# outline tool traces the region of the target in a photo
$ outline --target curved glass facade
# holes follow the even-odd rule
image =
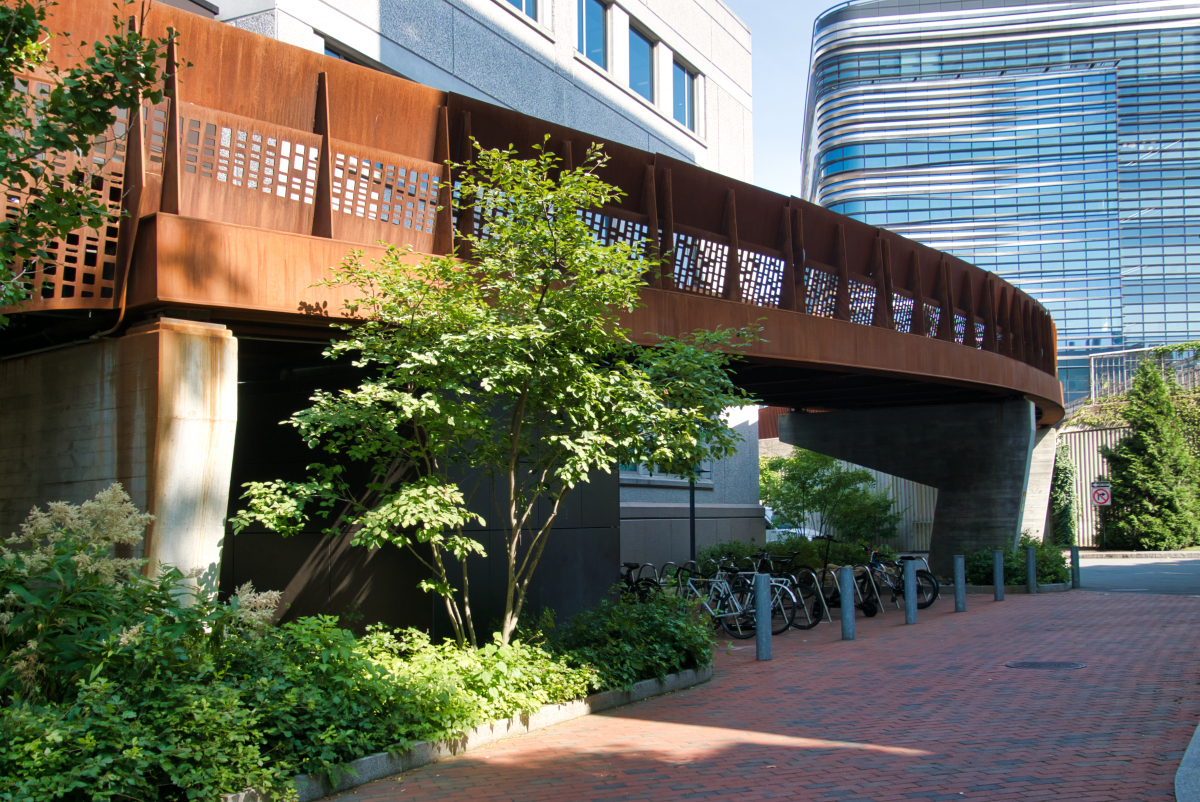
[[[837,6],[820,16],[815,25],[804,153],[806,199],[955,254],[1012,282],[1044,303],[1057,323],[1060,373],[1067,403],[1088,396],[1087,353],[1200,339],[1200,7],[1194,2],[1022,2],[1014,0],[870,0]]]

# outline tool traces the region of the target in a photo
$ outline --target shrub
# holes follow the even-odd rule
[[[1075,545],[1076,538],[1077,515],[1075,489],[1076,468],[1068,445],[1065,439],[1059,439],[1056,444],[1055,458],[1052,476],[1050,496],[1051,519],[1053,530],[1053,541],[1060,545]]]
[[[665,594],[655,594],[640,602],[604,600],[596,607],[581,612],[563,626],[551,629],[543,616],[544,630],[549,648],[572,666],[593,666],[598,673],[598,687],[604,690],[626,687],[644,679],[665,677],[669,674],[711,665],[714,642],[712,628],[700,620],[697,602]]]
[[[114,542],[132,543],[146,522],[116,485],[81,507],[54,504],[46,514],[35,511],[15,543],[26,548],[0,551],[0,576],[5,583],[0,602],[0,695],[0,799],[205,800],[251,788],[282,800],[289,797],[293,773],[334,772],[344,763],[383,749],[402,750],[418,740],[453,738],[475,725],[585,696],[592,688],[615,687],[710,662],[712,641],[710,630],[693,620],[693,606],[679,598],[656,599],[646,605],[604,605],[581,615],[560,633],[562,645],[498,640],[479,650],[434,643],[423,633],[372,628],[359,640],[330,616],[305,617],[277,627],[270,624],[281,597],[243,585],[226,605],[185,587],[183,575],[171,569],[155,580],[133,572],[140,562],[114,560],[107,551]]]
[[[115,546],[137,544],[152,516],[140,514],[118,483],[114,484],[81,506],[54,502],[45,510],[33,509],[19,531],[0,546],[0,667],[0,699],[54,699],[70,692],[77,680],[87,676],[113,650],[121,648],[121,633],[135,628],[147,616],[146,609],[178,609],[170,590],[180,575],[170,573],[156,583],[137,574],[141,561],[111,557]]]
[[[1023,585],[1027,583],[1026,546],[1035,546],[1037,580],[1039,584],[1065,583],[1069,581],[1070,575],[1066,558],[1060,547],[1037,540],[1023,533],[1017,548],[1007,547],[1004,552],[1004,576],[1006,585]],[[983,549],[968,555],[966,559],[966,576],[968,584],[989,585],[993,584],[993,549]]]
[[[796,447],[790,457],[760,458],[760,493],[763,503],[771,507],[779,519],[798,525],[814,515],[823,535],[836,534],[841,540],[864,544],[875,543],[895,537],[903,512],[893,510],[893,500],[888,492],[875,489],[876,481],[869,471],[851,467],[831,457]]]
[[[378,626],[369,628],[367,636],[360,641],[361,651],[386,672],[389,680],[397,686],[416,690],[424,713],[440,723],[441,733],[430,732],[422,737],[444,737],[494,719],[501,719],[535,711],[545,704],[557,704],[584,697],[592,687],[599,687],[597,671],[585,663],[571,664],[541,648],[514,639],[506,645],[495,632],[494,642],[479,649],[463,649],[452,643],[432,644],[427,634],[411,629],[396,634]]]
[[[1172,387],[1165,382],[1155,360],[1145,359],[1140,363],[1122,415],[1132,430],[1113,447],[1101,446],[1101,452],[1108,464],[1112,483],[1112,506],[1104,511],[1105,547],[1151,550],[1184,548],[1195,544],[1200,536],[1200,472],[1172,397]]]
[[[19,703],[0,709],[0,785],[5,788],[4,798],[35,801],[67,799],[113,800],[210,799],[251,787],[287,798],[291,794],[289,766],[269,758],[258,731],[260,723],[257,713],[243,703],[235,689],[207,681],[151,682],[129,688],[106,678],[80,684],[74,697],[64,704]]]

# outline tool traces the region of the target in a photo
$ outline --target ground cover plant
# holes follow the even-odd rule
[[[603,601],[594,608],[581,612],[563,626],[542,625],[548,648],[572,666],[594,667],[598,675],[598,686],[603,690],[627,687],[638,681],[653,677],[661,679],[684,670],[701,668],[710,664],[712,651],[715,645],[712,628],[701,621],[697,602],[664,593],[654,593],[639,601]]]
[[[1026,547],[1034,545],[1036,557],[1036,577],[1039,584],[1065,583],[1071,580],[1066,557],[1061,547],[1051,543],[1047,543],[1023,533],[1016,548],[1010,546],[1004,550],[1004,579],[1006,585],[1026,585],[1028,577]],[[965,563],[967,583],[977,585],[993,585],[994,549],[983,549],[967,555]]]
[[[141,561],[111,557],[113,545],[136,546],[150,517],[140,513],[117,484],[81,506],[57,503],[31,514],[20,532],[0,547],[0,798],[15,800],[205,800],[250,788],[287,800],[294,773],[337,771],[344,762],[387,749],[402,750],[416,741],[452,738],[477,725],[579,698],[601,687],[614,687],[711,661],[711,637],[690,618],[687,604],[676,599],[633,611],[611,603],[564,625],[561,643],[494,640],[480,649],[432,643],[423,632],[372,627],[359,639],[332,617],[316,616],[274,625],[281,595],[244,586],[223,603],[189,586],[187,578],[169,567],[154,579],[140,574]]]

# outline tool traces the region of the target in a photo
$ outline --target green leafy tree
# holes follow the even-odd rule
[[[1114,447],[1103,446],[1100,451],[1109,465],[1114,504],[1105,512],[1105,545],[1148,550],[1181,548],[1196,544],[1200,519],[1197,461],[1190,448],[1171,396],[1171,389],[1153,360],[1145,360],[1139,365],[1123,416],[1132,431]]]
[[[1054,542],[1064,546],[1075,545],[1075,530],[1078,514],[1075,508],[1075,462],[1071,457],[1071,448],[1065,439],[1060,438],[1054,447],[1054,472],[1050,479],[1050,521],[1054,528]]]
[[[895,536],[902,513],[894,510],[890,494],[875,489],[875,481],[870,472],[859,468],[849,468],[834,458],[797,448],[791,456],[760,460],[760,498],[783,520],[798,525],[811,515],[818,516],[820,534],[858,543],[875,543]]]
[[[0,188],[9,200],[6,216],[0,220],[0,308],[13,307],[28,299],[31,288],[27,272],[40,260],[52,261],[51,245],[81,226],[99,228],[116,217],[107,199],[93,189],[93,178],[105,167],[94,159],[79,159],[73,173],[63,176],[54,172],[54,161],[62,154],[90,154],[95,145],[115,136],[124,137],[124,123],[118,124],[118,110],[134,110],[143,99],[157,104],[163,98],[163,55],[168,40],[146,37],[114,15],[113,33],[96,43],[79,43],[80,52],[71,67],[49,61],[51,40],[59,38],[66,53],[68,34],[56,34],[50,30],[53,3],[42,0],[8,0],[0,5],[0,139],[5,155],[0,161]],[[143,24],[150,5],[142,4],[140,16]],[[31,86],[27,76],[34,76],[37,82]],[[122,0],[115,10],[131,3]],[[49,88],[39,92],[37,83]]]
[[[476,644],[466,560],[485,551],[466,527],[488,524],[477,511],[490,495],[493,526],[502,532],[506,587],[500,640],[508,644],[523,607],[525,594],[568,492],[592,473],[620,463],[639,463],[688,477],[701,460],[734,454],[739,437],[720,421],[721,410],[751,403],[729,378],[727,351],[750,331],[703,332],[648,348],[636,347],[619,324],[619,314],[634,307],[650,266],[630,244],[603,245],[596,240],[581,211],[603,207],[619,194],[595,174],[606,158],[594,148],[578,169],[561,170],[557,158],[540,148],[532,159],[520,159],[512,152],[484,150],[457,174],[463,214],[478,208],[483,220],[479,236],[466,237],[474,260],[467,265],[451,257],[431,257],[417,263],[395,247],[369,266],[352,253],[328,283],[350,290],[349,313],[358,319],[326,353],[332,359],[351,354],[368,376],[355,390],[319,394],[290,420],[310,447],[323,451],[324,461],[310,465],[307,481],[249,483],[249,508],[235,519],[239,530],[255,520],[284,535],[301,531],[312,515],[335,515],[328,534],[352,533],[356,544],[374,548],[389,542],[408,549],[430,572],[422,588],[442,594],[458,642]],[[346,468],[354,462],[366,467],[370,480],[355,483]]]

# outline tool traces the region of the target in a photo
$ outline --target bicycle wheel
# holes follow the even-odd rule
[[[940,591],[939,584],[933,574],[928,571],[922,570],[916,570],[917,588],[917,605],[918,609],[924,609],[929,607],[940,595]]]
[[[787,587],[780,585],[772,588],[774,598],[772,602],[772,619],[771,626],[773,635],[781,635],[791,627],[796,615],[796,598]]]
[[[662,588],[657,582],[647,577],[637,580],[631,585],[622,589],[622,599],[628,601],[640,603],[645,601],[661,592]]]
[[[816,590],[810,583],[798,582],[794,586],[794,592],[797,598],[797,610],[793,620],[792,627],[798,629],[805,630],[813,628],[822,621],[823,611],[821,599]]]
[[[754,610],[750,609],[739,614],[723,616],[721,622],[722,627],[728,636],[738,639],[746,639],[753,638],[756,634]]]
[[[874,617],[879,611],[879,606],[876,599],[871,585],[871,581],[867,575],[863,574],[856,580],[859,590],[860,595],[863,600],[859,606],[866,617]]]
[[[726,612],[736,609],[741,612],[724,615],[721,619],[722,626],[727,634],[736,639],[747,639],[755,636],[755,611],[754,596],[751,588],[745,587],[745,582],[740,582],[738,587],[732,588],[732,598]]]

